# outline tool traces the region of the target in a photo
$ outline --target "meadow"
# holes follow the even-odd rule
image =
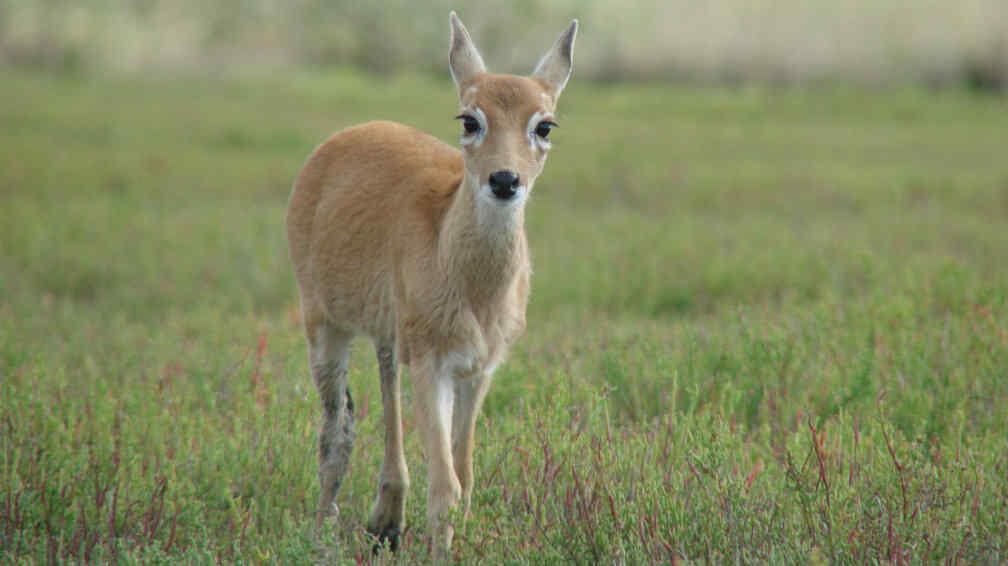
[[[473,516],[456,533],[455,558],[462,563],[572,563],[764,562],[780,563],[1002,563],[1008,555],[1008,99],[955,90],[737,87],[595,84],[574,78],[562,102],[551,160],[530,201],[527,222],[535,269],[527,332],[497,375],[478,428]],[[408,122],[452,142],[457,136],[451,83],[417,76],[378,77],[344,70],[286,71],[267,76],[56,75],[0,68],[0,562],[360,563],[372,560],[363,524],[375,491],[382,443],[377,366],[368,343],[357,343],[350,369],[359,429],[350,475],[339,496],[341,516],[315,534],[317,397],[309,375],[282,223],[294,174],[314,145],[342,126],[377,117]],[[377,562],[414,563],[429,560],[424,537],[426,472],[413,427],[407,374],[405,428],[413,484],[402,551]]]

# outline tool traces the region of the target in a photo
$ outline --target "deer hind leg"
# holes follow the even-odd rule
[[[348,385],[348,368],[349,348],[353,335],[324,322],[307,326],[311,372],[319,394],[323,410],[323,417],[318,436],[318,449],[320,492],[316,525],[320,526],[326,517],[338,512],[334,500],[348,469],[355,435],[353,404]]]
[[[381,385],[385,431],[385,449],[383,463],[378,481],[378,493],[367,523],[367,530],[379,540],[373,549],[376,553],[387,539],[391,551],[397,551],[399,543],[399,536],[404,526],[405,503],[410,480],[404,452],[400,387],[400,377],[394,340],[376,342],[376,352],[378,360]]]
[[[452,423],[452,449],[455,471],[460,482],[462,493],[463,518],[467,518],[469,514],[474,480],[473,465],[474,436],[476,420],[489,386],[491,379],[489,373],[455,381],[455,402]]]

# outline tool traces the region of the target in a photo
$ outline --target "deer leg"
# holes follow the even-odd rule
[[[462,494],[463,519],[468,518],[471,505],[471,496],[474,482],[473,463],[474,436],[476,420],[489,386],[491,379],[489,374],[475,376],[469,379],[458,379],[455,384],[455,402],[452,426],[452,448],[455,471],[460,482]]]
[[[404,453],[400,388],[400,378],[394,341],[376,342],[376,352],[379,364],[385,431],[385,452],[378,483],[378,493],[367,523],[367,531],[379,539],[373,550],[377,552],[387,539],[391,551],[396,551],[404,524],[405,502],[410,479]]]
[[[323,410],[323,417],[318,436],[318,449],[320,492],[316,525],[320,527],[325,518],[338,512],[335,502],[336,494],[347,472],[355,434],[352,399],[348,387],[348,364],[349,350],[352,334],[337,329],[324,322],[308,328],[311,372],[319,394]]]
[[[454,531],[449,516],[451,510],[457,506],[461,496],[461,485],[454,469],[450,435],[454,400],[454,375],[445,369],[445,364],[429,355],[427,359],[418,365],[414,381],[416,419],[428,465],[428,501],[427,505],[428,525],[431,534],[435,560],[442,561],[447,559]]]

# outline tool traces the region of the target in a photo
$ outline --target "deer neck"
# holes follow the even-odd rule
[[[499,202],[489,195],[485,191],[471,175],[465,174],[459,188],[456,192],[442,224],[439,253],[442,266],[446,267],[449,280],[461,282],[464,286],[463,291],[471,299],[477,301],[494,297],[508,289],[522,266],[528,260],[524,230],[524,194],[518,201],[505,203]]]

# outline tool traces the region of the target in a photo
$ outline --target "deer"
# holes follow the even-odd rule
[[[447,558],[453,538],[453,515],[469,516],[474,482],[473,459],[476,421],[495,371],[524,329],[532,269],[524,226],[525,206],[550,150],[557,102],[571,75],[578,20],[573,20],[528,76],[489,73],[465,26],[454,11],[450,14],[449,70],[459,97],[460,149],[410,126],[388,121],[372,121],[336,132],[313,151],[299,172],[289,200],[286,223],[290,257],[298,286],[311,375],[319,394],[323,415],[318,434],[319,494],[316,525],[339,513],[334,499],[346,475],[355,436],[354,406],[348,383],[350,341],[359,336],[372,340],[378,361],[384,428],[384,459],[378,477],[377,495],[365,525],[379,548],[398,549],[410,479],[404,452],[400,365],[407,365],[413,388],[414,422],[428,466],[427,514],[429,538],[435,558]]]

